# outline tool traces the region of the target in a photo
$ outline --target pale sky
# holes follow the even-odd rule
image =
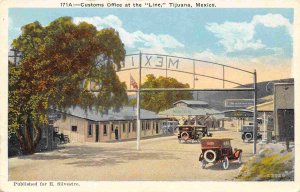
[[[258,82],[291,77],[292,59],[293,51],[292,47],[293,27],[293,9],[171,9],[110,9],[106,8],[100,9],[60,9],[14,8],[9,10],[9,45],[21,32],[20,28],[27,23],[38,21],[43,25],[47,25],[56,18],[63,16],[72,16],[75,23],[86,21],[96,26],[98,30],[108,27],[114,27],[119,33],[122,41],[124,42],[127,54],[143,52],[173,55],[211,61],[252,71],[256,68],[258,76]],[[222,77],[222,69],[215,66],[196,62],[196,73],[219,77]],[[235,71],[225,69],[225,78],[243,83],[252,83],[251,77]],[[197,77],[196,88],[220,86],[222,82],[200,77]],[[169,72],[169,76],[173,76],[180,81],[188,83],[192,86],[193,76],[189,75]],[[179,69],[192,72],[194,65],[185,60],[180,60]],[[128,82],[130,72],[137,81],[137,72],[133,71],[119,72],[121,80]],[[143,81],[145,74],[150,73],[157,75],[165,75],[165,71],[151,70],[143,70]],[[151,60],[151,66],[160,65],[160,58],[153,56]],[[165,59],[161,63],[165,68]],[[233,84],[225,84],[230,88]],[[147,60],[144,56],[143,61]]]

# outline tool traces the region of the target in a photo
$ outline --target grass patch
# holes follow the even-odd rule
[[[272,154],[270,150],[267,149],[260,154],[255,156],[247,162],[245,164],[240,172],[239,176],[237,178],[238,180],[251,181],[261,181],[272,180],[276,181],[281,180],[291,180],[291,173],[293,172],[294,166],[294,157],[292,152],[288,152],[282,153]]]

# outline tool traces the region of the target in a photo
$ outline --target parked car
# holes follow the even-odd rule
[[[179,126],[178,127],[178,140],[180,143],[183,142],[193,142],[195,141],[199,143],[201,138],[206,136],[211,137],[212,135],[212,133],[208,133],[208,131],[207,126],[199,125],[181,125]]]
[[[178,127],[178,121],[165,121],[167,122],[162,122],[162,129],[164,134],[173,133],[174,133],[174,132]]]
[[[64,135],[63,133],[54,132],[53,137],[54,142],[58,144],[57,145],[63,144],[70,143],[70,141],[68,135]]]
[[[240,149],[236,149],[232,150],[231,143],[231,139],[229,138],[203,138],[201,141],[201,149],[202,151],[199,157],[199,160],[202,168],[204,169],[208,163],[212,163],[214,164],[218,163],[222,163],[224,169],[228,169],[230,162],[236,160],[240,163],[242,163],[242,150]]]
[[[243,142],[248,141],[248,142],[252,140],[253,140],[254,137],[252,136],[254,136],[253,131],[253,125],[244,125],[242,128],[241,133],[242,131],[241,135],[241,139],[242,137]],[[257,140],[258,139],[262,139],[262,135],[260,132],[259,134],[257,129]]]

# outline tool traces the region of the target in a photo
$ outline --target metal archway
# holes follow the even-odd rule
[[[257,137],[256,139],[257,131],[257,75],[255,69],[253,72],[235,67],[230,66],[223,64],[208,61],[176,56],[160,54],[156,54],[144,53],[140,52],[139,54],[130,54],[125,56],[124,58],[131,57],[132,61],[131,67],[127,68],[124,63],[119,71],[138,70],[139,75],[138,82],[138,88],[135,90],[131,89],[126,91],[131,92],[137,92],[137,150],[140,150],[140,133],[141,129],[140,122],[140,92],[159,91],[238,91],[253,92],[253,98],[254,102],[253,109],[253,134],[255,135],[253,145],[253,153],[256,154],[256,149]],[[164,70],[166,73],[166,78],[168,75],[168,71],[183,73],[193,75],[193,88],[141,88],[141,79],[142,69],[149,69]],[[240,83],[226,79],[225,78],[225,69],[227,68],[232,69],[244,73],[250,74],[253,78],[253,87],[248,87]],[[200,62],[217,66],[220,66],[222,69],[222,78],[208,75],[204,74],[197,73],[195,68],[196,62]],[[223,87],[215,89],[195,89],[195,77],[199,76],[216,80],[223,81]],[[193,66],[193,72],[178,70],[179,59],[187,60],[192,62]],[[147,66],[153,55],[160,59],[159,64],[153,67]],[[225,82],[241,86],[236,88],[225,88]],[[133,61],[133,57],[138,57],[138,66],[136,67]],[[144,66],[142,66],[142,59],[144,55],[146,58],[146,62]],[[173,67],[176,63],[178,68],[174,69],[170,68],[171,63]],[[174,61],[169,58],[174,58],[178,60]],[[163,66],[163,61],[165,61],[165,66]],[[169,60],[169,65],[167,64]]]

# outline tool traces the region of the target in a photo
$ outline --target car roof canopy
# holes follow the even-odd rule
[[[206,140],[232,140],[232,138],[220,137],[205,137],[201,139],[205,141]]]

